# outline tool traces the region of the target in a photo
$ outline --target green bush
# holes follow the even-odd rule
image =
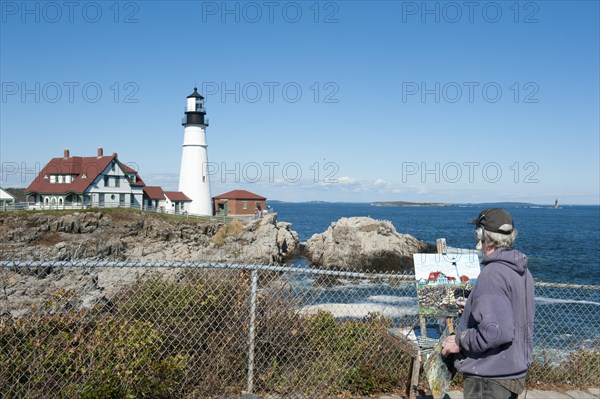
[[[166,354],[161,350],[162,338],[151,324],[129,320],[122,320],[109,316],[94,318],[78,312],[64,313],[9,321],[0,327],[0,361],[5,392],[12,392],[14,397],[45,398],[51,397],[112,398],[167,398],[184,374],[186,369],[186,358],[179,355]]]
[[[259,378],[258,388],[267,393],[291,394],[301,392],[308,395],[366,395],[389,391],[403,386],[407,374],[403,372],[403,367],[409,360],[408,356],[389,344],[385,337],[387,328],[391,326],[391,321],[377,315],[373,315],[363,320],[337,321],[331,313],[320,311],[314,315],[298,317],[294,323],[270,323],[263,329],[277,329],[280,334],[273,334],[275,339],[279,339],[294,348],[294,356],[274,350],[260,350],[259,353],[271,353],[270,362],[265,361],[262,367],[257,367]],[[290,331],[280,331],[285,325]],[[271,349],[278,344],[271,341]]]
[[[183,277],[167,279],[161,276],[152,277],[125,290],[114,301],[119,313],[140,322],[150,323],[165,337],[162,346],[166,353],[186,357],[188,369],[193,370],[186,375],[185,382],[179,386],[177,398],[189,392],[191,397],[204,398],[212,397],[228,390],[240,392],[245,385],[247,366],[246,355],[247,351],[248,301],[249,297],[247,283],[243,278],[231,278],[236,275],[231,273],[230,278],[223,276],[212,276],[201,271],[187,271]]]

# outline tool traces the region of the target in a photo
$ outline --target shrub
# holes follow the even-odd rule
[[[279,334],[272,334],[271,347],[278,345],[273,339],[280,340],[295,349],[291,356],[284,351],[259,351],[259,353],[271,353],[270,361],[256,369],[259,376],[259,386],[265,393],[274,392],[281,394],[304,393],[308,395],[367,395],[387,391],[404,385],[407,374],[402,372],[405,364],[410,360],[408,356],[389,344],[385,337],[387,328],[391,326],[391,321],[375,314],[361,320],[336,320],[331,313],[320,311],[312,316],[297,316],[296,322],[287,324],[290,332],[279,330]],[[277,328],[276,325],[269,324],[265,329]]]
[[[159,398],[167,397],[185,374],[187,360],[186,356],[166,354],[161,349],[163,339],[151,324],[132,320],[121,320],[111,316],[92,318],[80,312],[71,312],[64,314],[47,315],[18,320],[10,320],[0,328],[0,359],[3,390],[11,393],[16,397],[43,398],[53,397],[110,398],[152,397]]]
[[[578,351],[570,352],[567,359],[560,363],[538,360],[531,365],[528,375],[528,387],[533,388],[542,389],[550,387],[559,389],[562,388],[580,388],[594,386],[600,386],[600,350],[596,349],[582,349]]]
[[[187,271],[183,277],[166,278],[162,276],[156,276],[132,286],[122,292],[115,300],[115,304],[120,314],[140,322],[151,323],[159,330],[165,339],[162,345],[163,350],[167,353],[184,357],[190,370],[185,379],[177,388],[177,393],[173,397],[183,397],[184,393],[191,392],[191,397],[207,398],[231,389],[239,393],[243,388],[247,367],[246,357],[247,347],[248,303],[248,288],[243,276],[224,272],[216,276],[198,271]]]

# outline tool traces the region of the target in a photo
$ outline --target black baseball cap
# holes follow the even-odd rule
[[[505,234],[510,234],[515,229],[511,215],[503,209],[499,208],[487,208],[480,212],[479,216],[474,220],[467,223],[473,224],[478,227],[482,227],[487,231]]]

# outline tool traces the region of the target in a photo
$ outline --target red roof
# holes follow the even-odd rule
[[[146,186],[143,188],[143,192],[146,197],[150,199],[157,200],[164,200],[164,192],[160,186]]]
[[[258,200],[266,200],[266,197],[263,197],[245,190],[234,190],[214,197],[214,199],[237,199]]]
[[[440,274],[443,274],[439,271],[437,272],[431,272],[428,279],[429,281],[433,281],[437,280]]]
[[[460,281],[463,282],[468,282],[470,280],[468,276],[464,275],[460,276]]]
[[[164,193],[170,201],[193,201],[188,197],[182,192],[165,191]]]
[[[139,186],[143,187],[145,184],[139,176],[136,171],[119,162],[115,155],[110,156],[94,157],[71,157],[67,158],[61,157],[53,158],[41,171],[24,192],[29,193],[34,192],[44,194],[59,194],[72,192],[73,193],[82,194],[107,167],[115,158],[120,166],[128,173],[135,173],[136,178],[136,182],[131,184],[133,186]],[[70,175],[74,178],[71,183],[50,183],[50,175]]]

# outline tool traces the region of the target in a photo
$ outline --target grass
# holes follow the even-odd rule
[[[139,209],[124,207],[122,208],[94,208],[72,209],[48,209],[22,210],[6,211],[6,213],[12,212],[17,213],[38,214],[55,215],[60,216],[75,213],[102,213],[113,216],[119,216],[127,218],[130,215],[153,215],[149,217],[155,217],[167,220],[173,220],[188,224],[222,223],[229,224],[237,220],[231,217],[217,216],[206,216],[186,215],[143,211]]]
[[[212,240],[215,245],[220,246],[224,244],[226,238],[232,236],[236,236],[244,231],[244,226],[237,220],[232,220],[229,224],[221,226],[217,232],[213,237]]]

